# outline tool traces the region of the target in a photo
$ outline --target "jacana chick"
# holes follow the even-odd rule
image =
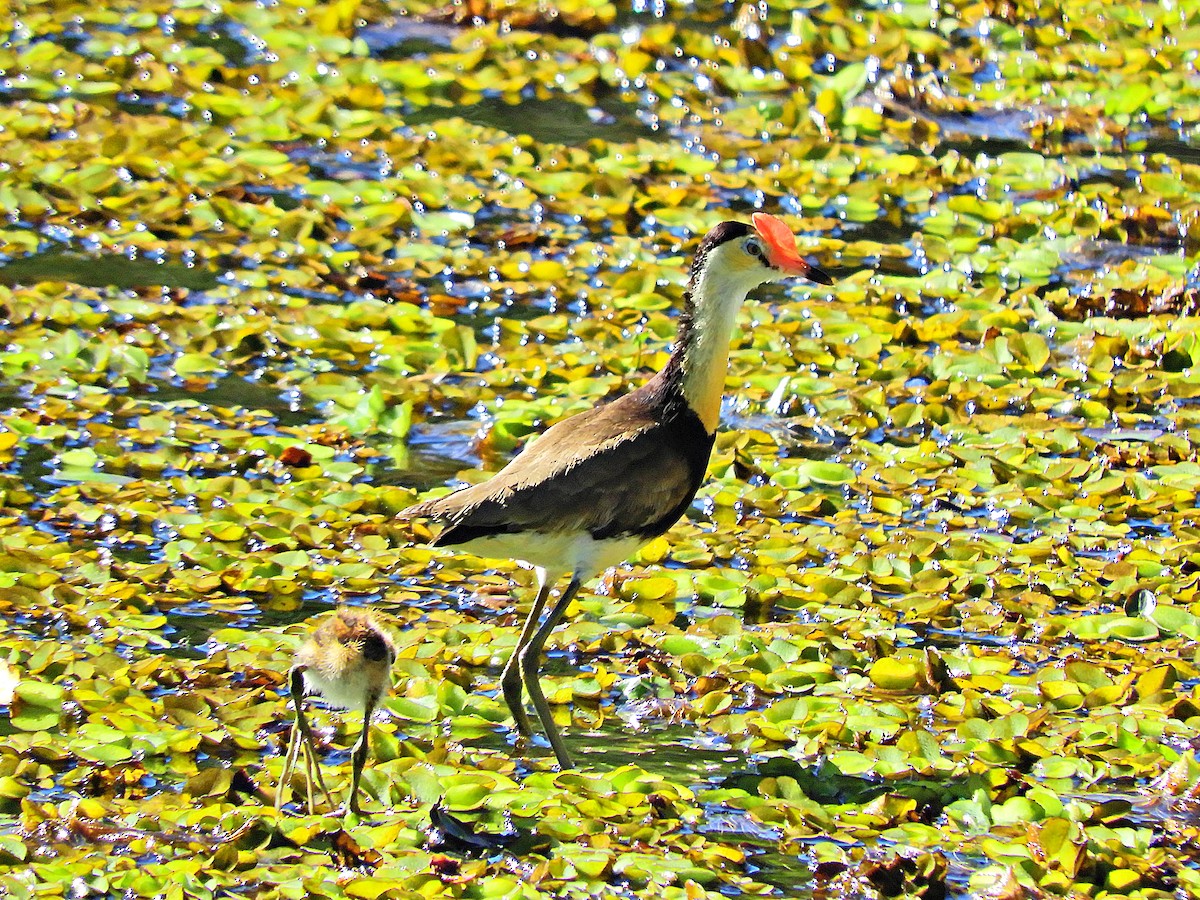
[[[391,684],[391,670],[397,655],[393,640],[369,612],[340,607],[333,615],[324,620],[297,652],[289,676],[289,684],[295,711],[295,721],[275,801],[276,809],[280,808],[303,742],[308,808],[310,813],[316,813],[312,786],[315,779],[330,808],[334,808],[332,797],[321,776],[314,738],[303,709],[305,695],[318,695],[332,706],[364,713],[361,734],[352,751],[352,777],[348,809],[361,816],[358,797],[360,779],[368,751],[369,729],[372,715]]]
[[[447,526],[431,543],[459,547],[478,556],[521,560],[534,567],[538,585],[537,597],[499,682],[519,733],[528,738],[533,732],[522,702],[522,682],[562,768],[572,765],[537,679],[539,660],[546,640],[584,582],[628,557],[646,542],[668,530],[687,510],[704,478],[718,424],[731,340],[738,309],[753,288],[794,275],[827,285],[833,279],[797,255],[794,235],[779,218],[756,212],[752,225],[729,220],[716,226],[702,239],[692,264],[675,344],[665,367],[641,387],[605,405],[591,409],[555,424],[490,480],[405,509],[399,517],[427,517]],[[548,614],[543,616],[553,585],[566,575],[571,579]]]

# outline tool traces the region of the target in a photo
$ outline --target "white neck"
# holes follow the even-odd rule
[[[699,283],[693,286],[693,325],[680,348],[682,359],[682,391],[686,401],[709,433],[714,433],[718,427],[730,346],[738,310],[750,291],[764,281],[762,270],[740,270],[722,265],[718,255],[723,247],[712,255]]]

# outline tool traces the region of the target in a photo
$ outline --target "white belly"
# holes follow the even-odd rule
[[[477,538],[457,546],[475,555],[500,559],[506,558],[518,560],[545,571],[550,578],[555,579],[569,574],[583,582],[627,559],[646,543],[646,539],[632,536],[598,540],[586,533],[525,533],[498,535]]]
[[[365,668],[350,669],[336,679],[328,678],[318,667],[310,667],[304,670],[304,679],[310,692],[318,695],[332,706],[348,710],[363,710],[371,693],[379,689],[378,680],[373,685],[369,674]]]

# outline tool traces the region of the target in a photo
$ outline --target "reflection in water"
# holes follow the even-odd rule
[[[565,99],[524,99],[515,105],[500,98],[486,98],[474,105],[452,107],[425,107],[404,115],[406,124],[415,126],[457,117],[476,125],[497,128],[513,134],[525,134],[540,142],[578,146],[592,139],[616,142],[631,142],[639,139],[662,140],[667,136],[646,126],[637,117],[635,108],[619,101],[603,100],[589,108]]]
[[[211,270],[142,257],[131,258],[114,254],[86,254],[69,251],[45,251],[9,261],[0,266],[0,284],[33,284],[43,282],[66,282],[93,287],[114,287],[124,289],[143,287],[184,288],[198,291],[211,290],[219,285],[218,273]]]

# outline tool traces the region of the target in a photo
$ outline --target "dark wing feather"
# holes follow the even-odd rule
[[[456,544],[492,533],[586,531],[599,539],[619,534],[657,535],[671,526],[689,505],[704,475],[713,439],[690,410],[664,420],[635,394],[567,419],[547,431],[491,480],[403,511],[405,517],[426,516],[450,525],[434,543]]]

